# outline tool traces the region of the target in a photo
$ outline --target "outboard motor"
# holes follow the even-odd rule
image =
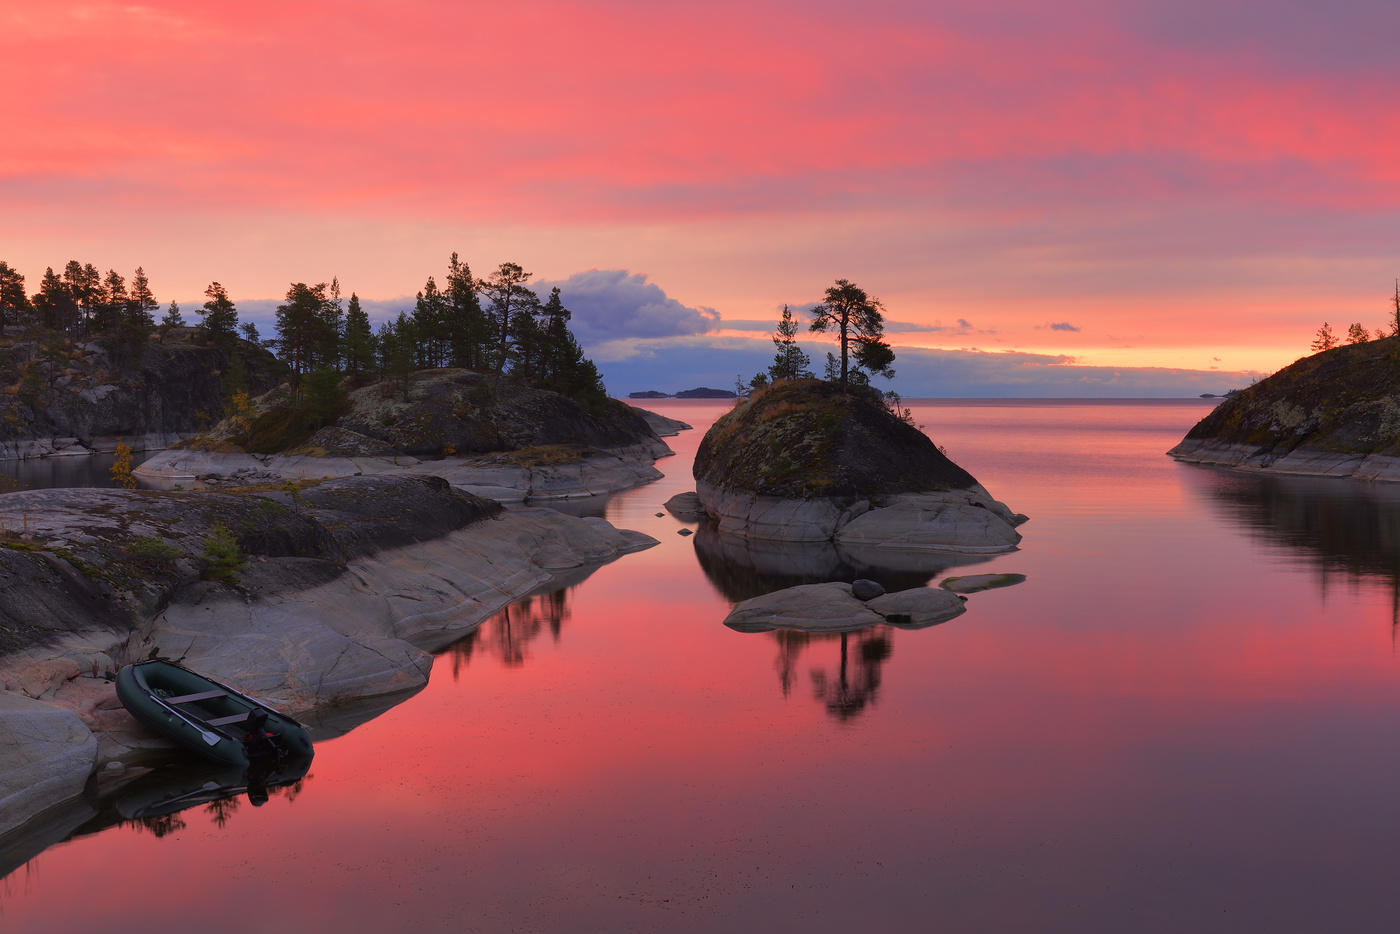
[[[248,729],[243,741],[244,749],[250,760],[274,758],[282,752],[273,740],[273,735],[266,730],[268,711],[256,708],[249,715],[246,722]]]

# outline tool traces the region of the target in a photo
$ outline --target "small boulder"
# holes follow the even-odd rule
[[[698,494],[693,491],[678,494],[667,500],[663,507],[675,517],[683,521],[697,521],[706,518],[706,512]]]
[[[852,594],[857,600],[868,601],[886,594],[883,586],[874,581],[866,579],[858,579],[852,583]]]

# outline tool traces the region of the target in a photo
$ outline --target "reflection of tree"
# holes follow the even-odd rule
[[[188,825],[177,813],[152,817],[142,818],[122,822],[137,830],[148,832],[157,838],[161,838],[184,829]]]
[[[771,633],[780,647],[776,666],[784,698],[790,695],[799,656],[813,642],[839,642],[839,661],[834,674],[815,666],[810,672],[814,698],[823,703],[830,715],[843,722],[850,720],[875,703],[882,680],[882,666],[892,655],[892,630],[886,627],[873,627],[853,633],[825,633],[819,634],[782,630]]]
[[[570,617],[567,602],[568,589],[561,589],[545,594],[539,594],[511,604],[483,622],[462,639],[450,646],[447,651],[451,658],[454,681],[476,654],[485,653],[497,657],[504,666],[511,667],[523,665],[528,658],[528,645],[547,629],[556,643],[559,639],[563,623]]]
[[[231,797],[209,802],[205,809],[210,814],[212,823],[219,829],[223,829],[239,805],[239,799]]]
[[[1224,514],[1258,541],[1304,559],[1319,571],[1319,586],[1325,595],[1330,575],[1343,574],[1352,579],[1378,578],[1389,584],[1395,597],[1400,600],[1400,488],[1344,480],[1228,474],[1220,472],[1190,470],[1184,475],[1224,508]]]

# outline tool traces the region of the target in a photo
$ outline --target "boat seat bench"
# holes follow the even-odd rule
[[[227,696],[227,692],[220,690],[211,690],[202,692],[163,698],[164,702],[170,704],[189,703],[221,697]]]
[[[233,715],[210,719],[205,721],[209,726],[220,726],[246,720],[250,713],[246,711],[245,712]]]

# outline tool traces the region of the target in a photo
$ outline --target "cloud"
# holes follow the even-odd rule
[[[234,300],[240,323],[251,322],[256,324],[262,337],[267,338],[275,336],[276,308],[285,302],[285,298]],[[395,318],[401,310],[410,313],[414,310],[415,296],[404,296],[399,298],[385,299],[360,299],[360,303],[373,325]],[[178,301],[182,316],[187,323],[196,324],[200,321],[198,311],[205,301],[202,295],[198,300]],[[349,295],[342,295],[342,310],[348,305]],[[163,303],[163,307],[168,307],[168,301]]]
[[[1049,330],[1061,332],[1079,332],[1081,328],[1068,322],[1060,322],[1056,323],[1051,323],[1047,325],[1037,326],[1037,329],[1043,329],[1048,328]]]
[[[712,308],[687,306],[672,298],[643,274],[632,274],[625,270],[593,270],[577,273],[560,281],[540,280],[531,285],[544,299],[552,287],[559,287],[564,304],[572,313],[571,328],[585,347],[598,343],[636,338],[682,337],[707,333],[721,327],[719,314]]]
[[[972,349],[949,350],[898,348],[894,381],[876,380],[880,388],[892,388],[907,398],[1186,398],[1243,387],[1264,374],[1250,371],[1233,372],[1144,367],[1078,366],[1072,356],[1011,351],[991,352]],[[639,341],[628,346],[627,352],[601,364],[603,377],[612,395],[624,397],[632,391],[656,390],[670,392],[702,386],[731,389],[737,377],[745,381],[772,363],[772,346],[763,340],[738,337],[718,338],[701,336],[660,341]],[[803,345],[818,373],[830,344],[813,342]]]

